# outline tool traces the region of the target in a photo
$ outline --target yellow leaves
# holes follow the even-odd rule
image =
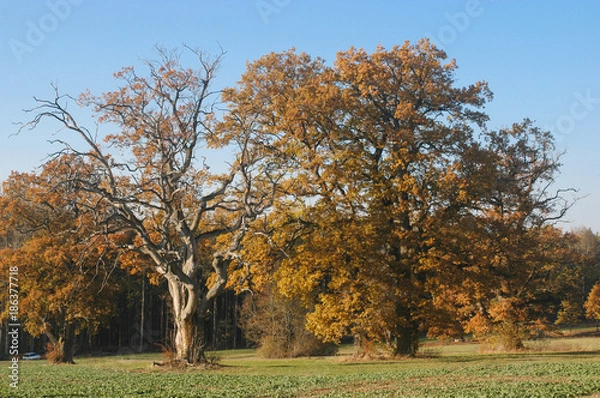
[[[69,177],[88,178],[91,167],[82,163],[80,158],[65,155],[47,163],[40,174],[13,174],[5,186],[7,188],[0,199],[2,224],[20,232],[11,246],[3,251],[0,261],[13,264],[19,268],[20,309],[24,317],[24,325],[30,333],[37,335],[44,333],[50,323],[60,323],[70,317],[92,322],[97,314],[107,314],[107,309],[114,304],[98,293],[109,272],[105,267],[114,258],[114,253],[107,252],[107,241],[98,238],[94,215],[85,207],[94,203],[95,211],[101,211],[103,204],[87,193],[75,190],[69,181]],[[104,286],[104,295],[115,291],[114,284],[110,283]],[[3,238],[8,238],[7,231],[0,231]]]
[[[527,313],[523,302],[516,298],[499,298],[491,303],[489,310],[489,314],[494,322],[521,322],[527,320]]]
[[[210,276],[206,279],[205,286],[208,290],[209,289],[214,285],[217,279],[217,275],[214,273],[213,273],[209,275]]]
[[[394,117],[399,120],[409,120],[413,119],[414,120],[417,115],[414,108],[414,104],[410,102],[406,101],[401,101],[403,102],[399,102],[395,109]]]
[[[134,70],[134,67],[132,66],[126,66],[128,67],[124,67],[119,71],[114,73],[113,75],[115,79],[124,79],[129,77]]]
[[[306,323],[307,329],[313,333],[323,341],[328,342],[339,343],[342,337],[349,333],[349,329],[353,322],[351,317],[350,317],[345,313],[336,313],[336,308],[339,303],[338,301],[325,300],[323,304],[316,305],[314,312],[309,313],[306,317],[307,325]]]
[[[158,286],[162,280],[162,275],[157,272],[153,272],[148,276],[150,284],[155,285],[153,286]]]
[[[556,320],[554,323],[557,325],[572,325],[578,323],[583,313],[580,303],[573,300],[562,300],[559,311],[558,311]]]
[[[92,102],[95,98],[94,96],[89,89],[87,89],[81,93],[78,97],[77,100],[77,104],[82,107],[86,106]]]
[[[142,273],[150,267],[148,266],[152,263],[148,259],[141,255],[139,252],[131,250],[132,251],[126,251],[120,255],[119,259],[119,263],[122,269],[126,270],[133,275],[136,275]]]
[[[477,338],[488,335],[492,332],[492,326],[490,321],[487,317],[480,313],[478,313],[470,319],[467,323],[464,330],[468,333],[473,333],[475,338]]]
[[[591,319],[598,321],[600,320],[600,284],[596,283],[593,287],[588,296],[584,306],[586,313],[586,318]]]
[[[324,275],[323,272],[309,265],[316,265],[309,262],[305,262],[303,267],[296,262],[294,265],[288,266],[289,260],[283,262],[281,270],[280,268],[275,277],[277,285],[285,297],[300,296],[303,301],[307,301],[312,296],[312,292],[318,287]]]

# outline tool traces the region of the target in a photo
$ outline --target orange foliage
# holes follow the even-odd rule
[[[5,238],[11,230],[18,231],[19,240],[1,250],[0,265],[5,270],[12,267],[18,269],[20,300],[20,317],[27,331],[33,335],[47,334],[54,345],[67,344],[67,357],[59,356],[58,360],[72,361],[72,351],[68,351],[71,338],[64,334],[68,328],[94,330],[114,312],[114,303],[111,299],[118,287],[108,279],[116,264],[117,256],[94,222],[94,214],[82,207],[92,199],[71,191],[68,184],[63,184],[60,179],[80,165],[70,164],[71,159],[60,158],[47,164],[39,175],[13,173],[4,185],[3,194],[0,198],[1,223],[5,228],[0,233]],[[84,172],[85,168],[78,168],[79,173]],[[93,211],[102,211],[100,206]]]

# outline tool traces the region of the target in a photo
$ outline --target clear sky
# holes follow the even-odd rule
[[[49,83],[58,83],[62,92],[76,95],[88,88],[96,93],[115,89],[112,72],[154,56],[154,46],[181,47],[184,43],[216,54],[220,45],[227,53],[220,70],[218,86],[233,85],[244,71],[246,62],[272,51],[282,51],[291,47],[333,61],[336,52],[354,46],[373,51],[379,43],[387,47],[428,36],[458,62],[458,83],[464,85],[480,80],[488,81],[496,99],[485,108],[491,118],[490,127],[498,128],[529,117],[538,125],[555,133],[559,150],[565,150],[562,172],[555,187],[578,187],[580,199],[568,214],[566,228],[585,226],[600,231],[600,2],[465,0],[440,1],[266,0],[99,1],[87,0],[0,0],[0,180],[5,180],[11,170],[28,171],[35,169],[54,148],[46,141],[51,138],[51,128],[13,136],[18,129],[13,123],[26,120],[23,109],[34,105],[33,96],[50,98],[53,93]]]

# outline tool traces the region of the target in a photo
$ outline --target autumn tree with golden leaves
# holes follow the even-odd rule
[[[50,359],[58,363],[73,363],[75,336],[84,330],[97,330],[116,310],[112,299],[119,289],[117,282],[109,278],[118,265],[118,253],[109,242],[101,224],[97,224],[99,213],[106,209],[97,203],[95,198],[73,189],[72,185],[63,183],[72,172],[84,175],[91,170],[76,160],[63,158],[47,163],[40,174],[13,173],[3,185],[3,192],[0,198],[0,234],[3,238],[16,233],[21,237],[18,241],[13,241],[0,250],[0,267],[8,272],[10,268],[18,269],[19,303],[19,318],[27,332],[34,336],[46,335],[50,342]]]
[[[427,40],[386,49],[380,46],[373,54],[354,48],[338,54],[333,66],[294,51],[267,55],[250,65],[238,85],[223,94],[237,120],[250,120],[269,141],[269,148],[281,166],[292,171],[292,177],[282,184],[282,195],[273,214],[278,214],[281,231],[271,243],[285,252],[274,277],[283,293],[303,298],[308,309],[307,326],[323,340],[337,342],[345,335],[393,343],[395,354],[415,355],[419,334],[429,329],[437,335],[460,335],[464,332],[462,319],[475,317],[480,296],[497,298],[498,327],[510,327],[525,314],[520,301],[542,274],[538,262],[545,259],[539,244],[539,227],[562,215],[567,207],[561,200],[561,193],[549,190],[559,163],[553,152],[551,137],[525,122],[501,131],[488,131],[485,124],[488,119],[481,109],[492,96],[484,81],[460,88],[455,82],[456,63]],[[297,239],[299,229],[305,234]]]
[[[455,193],[463,210],[435,227],[435,246],[430,259],[440,274],[441,290],[436,289],[440,307],[454,307],[465,322],[465,330],[480,336],[495,336],[502,346],[510,350],[522,348],[522,342],[531,327],[538,327],[537,323],[550,323],[548,307],[544,310],[539,304],[542,295],[548,295],[551,276],[556,276],[566,255],[562,247],[563,234],[550,225],[552,221],[562,218],[572,203],[563,197],[572,189],[554,189],[553,183],[560,164],[551,135],[533,126],[529,120],[504,129],[484,132],[482,142],[476,142],[466,153],[457,171],[460,181]],[[444,291],[451,292],[444,300]]]
[[[78,123],[68,108],[70,97],[62,95],[56,90],[55,98],[48,100],[37,99],[38,107],[30,111],[34,118],[22,128],[35,128],[42,123],[57,123],[62,131],[56,141],[63,146],[59,152],[79,159],[95,171],[84,178],[71,178],[70,182],[79,190],[95,195],[111,212],[104,222],[109,225],[110,233],[131,236],[126,248],[151,261],[154,270],[167,281],[174,313],[176,354],[178,359],[190,363],[203,361],[203,323],[213,301],[225,288],[231,267],[240,264],[237,253],[250,224],[270,205],[273,189],[277,182],[277,175],[263,159],[263,149],[250,128],[238,130],[234,136],[215,128],[215,103],[218,99],[211,87],[221,57],[211,59],[201,52],[189,49],[185,54],[195,56],[197,68],[186,68],[180,63],[182,52],[158,49],[159,60],[145,62],[145,74],[140,74],[137,68],[127,67],[114,75],[121,84],[120,88],[97,96],[87,92],[78,98],[79,105],[91,107],[99,122],[112,132],[104,136],[104,143],[97,140],[97,133]],[[209,147],[235,149],[228,170],[211,169],[201,151]]]
[[[426,289],[427,272],[421,261],[428,251],[430,221],[438,214],[453,210],[445,192],[461,153],[472,139],[473,126],[481,125],[488,119],[479,109],[491,96],[485,83],[480,82],[468,87],[455,87],[453,74],[456,66],[453,60],[444,64],[445,54],[426,40],[415,45],[407,44],[387,50],[380,47],[372,55],[358,48],[339,53],[333,67],[326,66],[324,61],[291,51],[280,54],[270,54],[251,64],[237,87],[225,92],[225,98],[235,104],[233,112],[247,115],[260,124],[263,134],[273,137],[271,149],[282,159],[283,167],[294,169],[294,177],[286,186],[288,203],[295,203],[292,216],[311,225],[309,235],[282,264],[280,284],[292,294],[309,294],[314,300],[314,311],[307,316],[311,330],[325,340],[338,341],[342,335],[353,334],[378,339],[391,335],[398,354],[414,354],[423,314],[421,309],[429,299]]]

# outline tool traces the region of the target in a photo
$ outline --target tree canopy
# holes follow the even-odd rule
[[[562,191],[549,190],[559,166],[550,134],[539,130],[528,120],[497,131],[487,130],[483,107],[492,96],[485,81],[462,87],[455,85],[456,63],[425,39],[415,44],[406,43],[387,50],[380,46],[372,55],[359,48],[339,53],[333,65],[292,50],[278,54],[270,54],[251,64],[237,86],[224,92],[224,98],[232,104],[231,113],[252,119],[262,134],[270,138],[270,148],[282,166],[293,170],[277,212],[289,234],[279,234],[281,248],[295,241],[281,261],[276,278],[282,290],[304,298],[311,311],[307,316],[308,326],[318,337],[336,342],[347,333],[377,340],[394,340],[397,354],[415,354],[419,333],[428,330],[436,334],[463,334],[466,320],[479,319],[481,307],[488,318],[490,302],[519,303],[540,275],[542,225],[562,216],[569,206],[561,197]],[[300,229],[305,232],[301,239],[296,238]]]
[[[102,225],[97,223],[97,215],[107,210],[83,192],[74,190],[72,185],[63,183],[75,166],[81,176],[90,172],[90,168],[72,158],[61,158],[46,164],[39,175],[27,173],[13,173],[3,186],[3,194],[0,198],[0,236],[6,237],[17,234],[18,238],[0,250],[0,264],[5,271],[12,267],[19,270],[20,313],[24,315],[23,323],[29,333],[35,336],[46,334],[52,344],[53,356],[56,362],[73,363],[75,333],[83,329],[97,330],[115,309],[111,298],[119,289],[117,282],[109,277],[118,266],[118,254],[108,240]],[[71,166],[64,166],[69,161]]]
[[[72,270],[59,282],[67,296],[48,301],[74,303],[59,321],[69,323],[75,317],[98,323],[106,303],[90,299],[88,289],[107,289],[109,271],[98,272],[98,264],[116,263],[131,270],[151,270],[168,285],[175,330],[174,344],[178,360],[193,363],[203,360],[204,326],[216,297],[229,287],[239,292],[259,290],[263,300],[277,298],[277,311],[294,310],[284,327],[270,314],[270,330],[290,332],[281,341],[304,341],[315,341],[297,330],[305,328],[322,341],[336,343],[348,335],[365,347],[370,341],[388,342],[396,355],[416,355],[420,335],[460,338],[467,332],[482,338],[497,336],[504,348],[519,349],[525,336],[539,326],[581,317],[573,308],[581,308],[595,278],[592,265],[579,267],[585,252],[598,237],[565,235],[551,224],[564,216],[571,204],[565,194],[573,190],[553,187],[561,163],[552,136],[527,119],[497,130],[489,129],[485,106],[494,97],[484,80],[463,86],[456,82],[457,63],[426,39],[389,48],[379,46],[373,53],[354,48],[338,53],[333,63],[292,50],[268,54],[249,64],[236,86],[215,92],[212,85],[220,59],[189,48],[183,51],[197,60],[195,69],[182,65],[182,52],[158,49],[158,59],[115,73],[119,88],[98,95],[85,91],[75,102],[91,110],[99,127],[93,132],[78,122],[67,106],[75,101],[55,88],[54,99],[39,99],[24,130],[50,122],[58,125],[57,150],[40,175],[13,175],[1,199],[7,215],[5,240],[23,239],[2,263],[25,256],[38,265],[30,280],[36,286],[44,287],[44,268],[66,267]],[[227,168],[211,168],[203,150],[216,150],[230,161]],[[27,224],[32,231],[22,237],[10,233],[10,226]],[[264,301],[254,309],[263,316],[274,306]],[[35,320],[30,330],[51,330]],[[579,275],[584,279],[583,291],[578,290]],[[35,313],[53,313],[50,309],[37,308]],[[257,335],[268,333],[255,327]]]

